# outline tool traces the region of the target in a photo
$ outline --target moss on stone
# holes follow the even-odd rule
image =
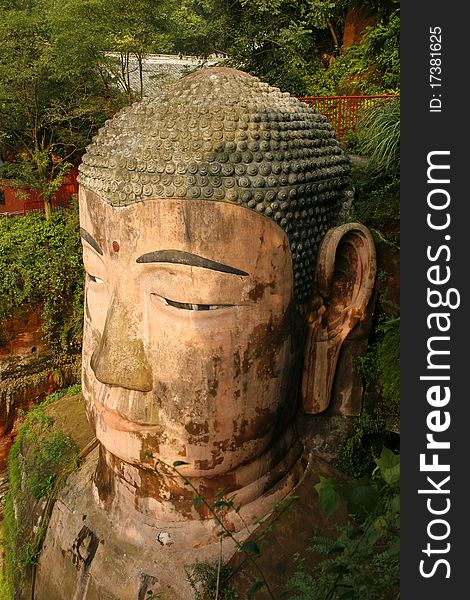
[[[6,501],[3,526],[3,543],[5,554],[3,568],[3,600],[26,598],[30,586],[31,572],[38,558],[42,542],[47,526],[47,518],[43,514],[48,500],[55,492],[54,485],[60,473],[74,468],[77,464],[77,449],[72,439],[54,424],[54,420],[45,413],[45,406],[68,393],[77,393],[77,385],[53,395],[44,403],[31,410],[18,430],[18,435],[9,455],[9,489]]]
[[[21,410],[27,410],[31,403],[38,403],[46,396],[47,392],[57,387],[62,388],[70,385],[80,380],[81,362],[81,355],[64,356],[60,357],[49,355],[30,360],[13,357],[11,361],[2,362],[2,380],[0,384],[0,432],[3,426],[7,432],[11,427]]]

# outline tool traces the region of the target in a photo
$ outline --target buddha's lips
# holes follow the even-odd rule
[[[97,416],[104,421],[107,427],[118,431],[135,432],[161,432],[162,429],[160,425],[148,425],[132,422],[114,411],[107,408],[97,400],[94,400],[94,404]]]

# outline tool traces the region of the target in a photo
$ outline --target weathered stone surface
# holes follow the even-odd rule
[[[60,492],[48,530],[34,584],[34,597],[38,600],[58,600],[75,598],[121,600],[144,598],[148,591],[162,594],[162,600],[188,600],[194,598],[186,577],[185,566],[190,566],[199,560],[218,561],[221,541],[216,534],[221,530],[213,518],[194,522],[189,527],[187,522],[159,522],[130,507],[123,513],[102,511],[93,482],[98,459],[98,450],[86,457],[79,471],[69,477],[66,487]],[[46,408],[46,414],[54,419],[54,426],[73,438],[80,452],[93,439],[93,432],[86,421],[83,401],[79,395],[64,397]],[[22,581],[18,599],[31,597],[32,571]],[[38,506],[29,506],[27,518],[40,519],[44,511],[44,501]],[[234,543],[224,539],[223,556],[226,561],[234,552]],[[245,521],[250,524],[257,508],[252,507],[252,513]],[[245,529],[237,538],[242,541],[249,533]],[[27,454],[29,449],[25,446],[21,452]]]
[[[305,570],[311,572],[322,556],[309,550],[314,535],[337,535],[336,525],[346,521],[346,508],[342,499],[338,511],[332,518],[327,519],[318,503],[318,497],[313,487],[320,481],[320,477],[332,477],[339,481],[344,480],[344,476],[325,462],[314,455],[310,454],[308,467],[302,480],[292,492],[292,500],[287,500],[246,540],[256,542],[260,550],[260,555],[256,560],[275,598],[280,598],[287,593],[287,582],[301,567],[295,560],[296,555],[306,558],[308,563]],[[239,595],[240,599],[248,598],[250,590],[260,578],[260,572],[247,558],[245,554],[238,551],[229,562],[229,566],[234,572],[231,582]],[[265,586],[256,594],[256,598],[263,600],[271,598]]]
[[[60,488],[60,480],[74,468],[75,462],[66,466],[67,471],[63,473],[60,457],[73,459],[75,446],[81,450],[94,439],[94,434],[86,421],[85,408],[82,395],[67,395],[42,409],[40,414],[27,423],[27,430],[24,430],[12,464],[15,475],[15,495],[10,497],[9,509],[5,517],[5,546],[8,551],[7,579],[14,582],[15,600],[31,600],[35,571],[31,555],[37,548],[39,533],[47,521],[56,489]],[[38,490],[47,489],[52,478],[58,487],[47,494],[40,494]],[[68,438],[73,442],[64,446],[63,441]],[[60,446],[56,445],[58,439],[62,440]],[[18,564],[23,564],[23,569],[18,568]]]
[[[91,191],[82,196],[81,223],[103,250],[103,259],[84,245],[85,270],[106,283],[87,282],[83,358],[83,390],[90,418],[105,449],[119,461],[103,460],[102,467],[115,472],[120,479],[121,461],[139,469],[147,495],[159,502],[166,484],[152,473],[156,460],[171,466],[176,461],[186,462],[180,469],[204,494],[213,494],[219,487],[238,494],[239,501],[248,502],[271,486],[278,471],[288,472],[302,452],[293,429],[303,329],[299,318],[291,308],[292,284],[289,250],[285,234],[275,223],[241,207],[223,203],[188,200],[153,200],[117,210],[97,198]],[[212,261],[243,271],[244,275],[220,272],[218,266],[206,269],[158,261],[157,253],[168,248],[174,248],[175,256],[210,257]],[[136,261],[141,256],[154,256],[155,264]],[[119,254],[109,247],[113,240],[120,244]],[[214,306],[214,310],[194,310],[194,306]]]
[[[372,322],[377,294],[373,292],[372,297],[367,306],[362,320],[358,322],[343,342],[338,358],[331,396],[331,403],[334,414],[349,416],[358,416],[362,413],[363,387],[363,381],[357,370],[356,359],[365,355],[372,326]]]
[[[37,398],[42,398],[49,388],[54,389],[52,379],[48,381],[50,372],[46,373],[51,364],[52,354],[44,339],[42,331],[42,322],[38,315],[35,309],[24,312],[10,319],[4,319],[1,324],[0,335],[0,440],[4,440],[13,428],[17,413],[21,410],[27,411]]]
[[[39,309],[31,308],[9,319],[4,319],[1,324],[0,343],[0,361],[13,356],[19,357],[20,356],[25,357],[48,350],[46,341],[43,334],[42,327],[42,321],[38,314]]]
[[[142,521],[142,515],[132,512],[117,519],[98,508],[90,481],[98,459],[96,455],[90,457],[79,473],[70,477],[66,488],[59,497],[44,545],[36,578],[35,595],[36,600],[64,600],[72,598],[92,600],[134,600],[151,591],[163,600],[192,600],[195,596],[185,573],[197,562],[205,561],[214,565],[218,563],[221,546],[216,534],[220,529],[213,520],[189,524]],[[257,561],[276,596],[286,591],[285,584],[297,567],[293,560],[296,551],[305,555],[315,530],[320,527],[323,533],[332,532],[332,523],[327,521],[317,503],[313,489],[320,477],[341,477],[337,472],[321,460],[309,457],[310,464],[304,476],[292,493],[296,498],[292,503],[287,502],[265,520],[262,526],[249,536],[253,528],[249,522],[246,530],[237,535],[237,540],[256,540],[262,552]],[[236,553],[233,541],[224,537],[222,544],[222,558],[237,572],[232,581],[241,598],[246,598],[249,589],[260,576],[243,553]],[[314,564],[317,559],[316,555],[309,553],[309,560]],[[334,520],[345,518],[343,509]],[[260,598],[269,597],[260,592]]]
[[[161,593],[164,600],[191,600],[193,596],[183,567],[193,564],[200,555],[215,562],[219,553],[219,545],[214,524],[211,520],[180,523],[159,522],[129,507],[126,513],[118,515],[102,510],[96,500],[91,482],[98,458],[96,454],[89,458],[80,472],[71,476],[55,507],[44,545],[38,569],[35,591],[35,600],[69,600],[73,598],[85,598],[89,600],[132,600],[145,597],[146,592]],[[225,559],[233,553],[233,547],[227,542],[225,546]],[[204,546],[204,551],[199,550],[197,546]]]
[[[95,438],[95,434],[87,420],[85,406],[83,398],[81,394],[69,395],[67,394],[45,407],[44,411],[46,415],[52,418],[54,423],[54,427],[58,428],[66,435],[72,439],[76,446],[78,453],[82,452]]]

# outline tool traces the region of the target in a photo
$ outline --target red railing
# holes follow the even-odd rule
[[[67,208],[70,197],[70,194],[66,196],[63,194],[57,195],[59,194],[55,194],[51,199],[51,209],[53,213],[58,210],[62,210]],[[30,201],[24,203],[24,214],[28,214],[35,213],[44,212],[44,200],[38,200],[36,201]]]
[[[387,103],[400,97],[397,93],[387,95],[355,96],[315,96],[298,98],[302,101],[306,103],[317,112],[325,115],[335,130],[337,134],[338,139],[342,139],[345,135],[353,130],[366,111],[381,104]]]
[[[44,212],[44,200],[37,200],[35,201],[30,201],[24,202],[24,207],[22,210],[12,211],[0,213],[0,217],[24,216],[28,214],[39,213]],[[67,207],[72,194],[68,193],[66,194],[60,190],[61,194],[57,193],[51,198],[51,209],[53,213],[59,210],[65,210]]]
[[[10,198],[13,196],[13,201],[9,200],[10,207],[5,206],[6,210],[0,210],[0,218],[14,216],[24,216],[27,214],[44,212],[44,202],[36,190],[28,189],[23,189],[22,192],[26,191],[31,200],[23,201],[21,206],[20,196],[16,193],[17,187],[8,186],[4,189],[8,189]],[[65,178],[60,188],[51,196],[51,209],[53,212],[67,208],[70,200],[74,194],[78,194],[77,171],[75,168]]]

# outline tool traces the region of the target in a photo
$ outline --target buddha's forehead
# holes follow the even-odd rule
[[[99,248],[99,252],[108,265],[118,269],[117,261],[122,263],[122,278],[126,277],[126,267],[135,264],[138,257],[152,252],[185,253],[228,266],[237,274],[237,270],[252,279],[277,285],[283,283],[275,293],[279,295],[281,288],[285,291],[285,301],[289,300],[292,292],[292,262],[287,235],[275,223],[239,206],[211,201],[200,202],[192,200],[151,198],[146,202],[134,203],[125,207],[114,207],[92,191],[80,189],[80,223],[85,239],[90,235]]]
[[[105,125],[88,148],[80,169],[80,186],[97,193],[113,207],[123,207],[152,198],[170,198],[213,201],[239,205],[276,223],[288,236],[292,254],[297,300],[304,301],[312,291],[314,266],[318,245],[325,233],[334,223],[344,197],[349,165],[325,117],[315,113],[305,104],[285,93],[239,71],[217,68],[201,70],[164,89],[155,98],[146,99],[123,110]]]

